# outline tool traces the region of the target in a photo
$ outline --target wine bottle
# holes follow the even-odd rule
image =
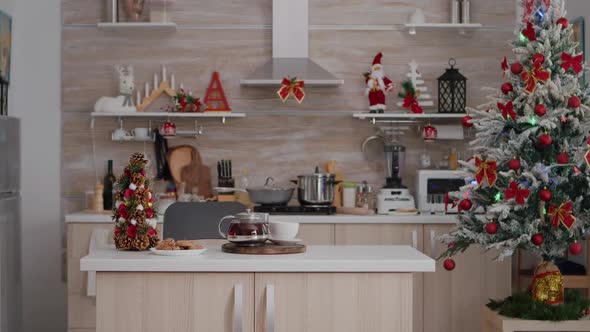
[[[104,178],[103,204],[104,210],[113,210],[113,187],[116,179],[113,173],[113,161],[108,159],[108,166],[107,173]]]

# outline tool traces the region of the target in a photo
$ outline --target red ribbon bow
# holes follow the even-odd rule
[[[501,68],[503,72],[503,77],[505,76],[506,72],[509,68],[506,56],[504,56],[503,61],[501,63]]]
[[[508,120],[508,117],[510,117],[514,120],[516,120],[517,115],[515,111],[514,110],[513,101],[509,101],[505,104],[499,103],[497,103],[498,108],[502,111],[502,115],[505,120]]]
[[[409,90],[404,100],[403,107],[411,109],[412,113],[416,113],[418,114],[423,113],[423,109],[422,108],[419,104],[416,97],[412,95],[412,94]]]
[[[530,194],[530,191],[526,189],[520,189],[515,181],[512,181],[510,184],[508,189],[504,190],[504,195],[506,200],[511,200],[509,199],[515,198],[515,200],[518,204],[523,205]]]
[[[546,82],[550,77],[550,72],[542,69],[542,64],[538,62],[534,63],[534,64],[532,69],[524,71],[521,75],[521,79],[522,79],[526,86],[525,90],[530,93],[533,93],[536,88],[537,82],[540,81]]]
[[[590,138],[588,138],[587,143],[588,150],[587,151],[584,156],[584,158],[588,167],[590,168]]]
[[[305,96],[304,87],[304,80],[297,80],[296,77],[290,79],[289,77],[285,77],[281,83],[281,88],[276,92],[284,103],[292,93],[293,97],[294,96],[298,103],[302,102]]]
[[[536,32],[533,25],[530,21],[527,21],[526,24],[527,25],[526,29],[523,30],[522,33],[529,41],[536,41]]]
[[[554,205],[550,205],[548,213],[551,218],[550,222],[554,227],[558,227],[562,223],[569,231],[573,225],[576,221],[576,218],[572,215],[573,209],[573,203],[570,201],[562,204],[558,207]]]
[[[476,156],[475,160],[475,164],[477,168],[475,175],[478,185],[482,185],[486,180],[489,187],[492,187],[495,183],[497,179],[497,162],[493,160],[483,160]]]
[[[583,70],[583,66],[582,63],[583,59],[583,55],[581,54],[577,56],[573,56],[569,53],[563,52],[561,56],[562,63],[561,65],[564,70],[569,70],[569,68],[573,68],[574,72],[577,74]]]

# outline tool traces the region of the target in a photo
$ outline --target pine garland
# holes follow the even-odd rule
[[[500,315],[508,317],[530,320],[555,321],[578,320],[586,315],[586,310],[590,309],[590,299],[585,298],[580,292],[573,290],[566,290],[565,295],[565,303],[561,305],[553,305],[534,300],[529,292],[520,292],[501,300],[491,300],[486,306],[492,310],[497,311]]]

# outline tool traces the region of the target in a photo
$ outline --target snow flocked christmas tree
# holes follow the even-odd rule
[[[473,157],[462,164],[466,173],[467,184],[458,192],[450,193],[449,198],[459,207],[458,228],[441,238],[449,247],[442,256],[445,269],[452,270],[456,263],[451,257],[473,244],[479,245],[485,250],[498,250],[500,260],[512,255],[517,248],[534,252],[549,262],[570,252],[575,255],[582,251],[578,241],[586,237],[590,223],[590,136],[589,91],[579,83],[583,73],[582,53],[576,51],[578,44],[573,41],[573,30],[565,16],[563,0],[525,0],[526,12],[530,12],[516,28],[517,39],[513,43],[514,59],[509,62],[505,57],[501,65],[507,80],[498,92],[489,97],[489,102],[475,109],[468,109],[469,121],[476,129],[475,139],[471,143]],[[549,263],[539,265],[537,272],[544,271],[546,285],[552,282],[554,294],[533,281],[532,298],[548,303],[561,303],[563,299],[563,280],[559,270]]]
[[[134,153],[130,159],[128,164],[123,173],[117,181],[118,187],[118,191],[116,195],[116,201],[113,218],[115,223],[114,235],[116,248],[120,250],[135,250],[140,251],[155,247],[159,240],[157,229],[157,214],[153,206],[154,197],[153,193],[149,187],[149,182],[146,169],[148,162],[142,153]]]

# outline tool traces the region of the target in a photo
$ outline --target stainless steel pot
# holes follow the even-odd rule
[[[293,194],[294,186],[278,186],[273,184],[269,184],[269,181],[274,181],[273,177],[269,177],[266,181],[264,187],[247,188],[251,201],[257,204],[266,205],[286,205],[290,200]]]
[[[316,173],[309,175],[302,175],[298,176],[297,184],[298,200],[300,204],[308,206],[313,205],[323,206],[328,205],[332,205],[334,198],[334,185],[340,182],[335,180],[335,174],[323,173],[319,173],[318,168],[316,168]]]

